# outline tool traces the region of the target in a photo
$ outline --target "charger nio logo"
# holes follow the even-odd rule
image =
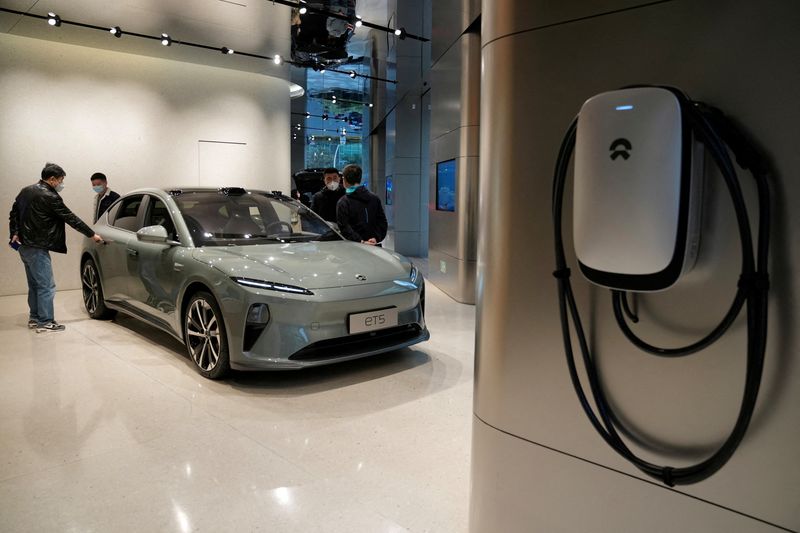
[[[367,279],[368,278],[364,275],[360,274],[357,274],[355,275],[356,279],[357,279],[361,281],[366,281]]]
[[[619,138],[613,141],[609,149],[612,152],[610,156],[611,160],[616,160],[618,156],[622,156],[626,161],[630,156],[629,150],[632,150],[632,145],[627,139],[623,138]]]

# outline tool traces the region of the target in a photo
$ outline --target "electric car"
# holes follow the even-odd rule
[[[80,264],[83,300],[89,317],[106,320],[119,311],[162,329],[184,343],[190,359],[203,377],[221,379],[229,370],[296,369],[374,355],[416,344],[430,338],[424,319],[425,290],[422,275],[407,258],[381,248],[347,241],[330,225],[300,203],[281,194],[235,188],[139,189],[119,198],[93,227],[105,244],[85,239]]]

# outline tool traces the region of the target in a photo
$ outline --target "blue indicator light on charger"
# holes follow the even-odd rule
[[[630,110],[634,108],[634,106],[632,105],[622,105],[614,107],[617,110]]]

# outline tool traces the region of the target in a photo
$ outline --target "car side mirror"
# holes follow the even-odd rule
[[[155,225],[142,228],[136,232],[137,239],[142,242],[154,243],[171,245],[178,244],[176,241],[169,240],[169,236],[165,227],[161,225]]]

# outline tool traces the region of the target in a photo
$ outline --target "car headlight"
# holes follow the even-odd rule
[[[419,272],[416,266],[412,263],[411,266],[410,277],[410,281],[415,284],[419,275]]]
[[[300,287],[278,283],[248,278],[232,277],[231,279],[237,283],[246,287],[262,289],[295,294],[312,295],[315,294],[307,289]]]

